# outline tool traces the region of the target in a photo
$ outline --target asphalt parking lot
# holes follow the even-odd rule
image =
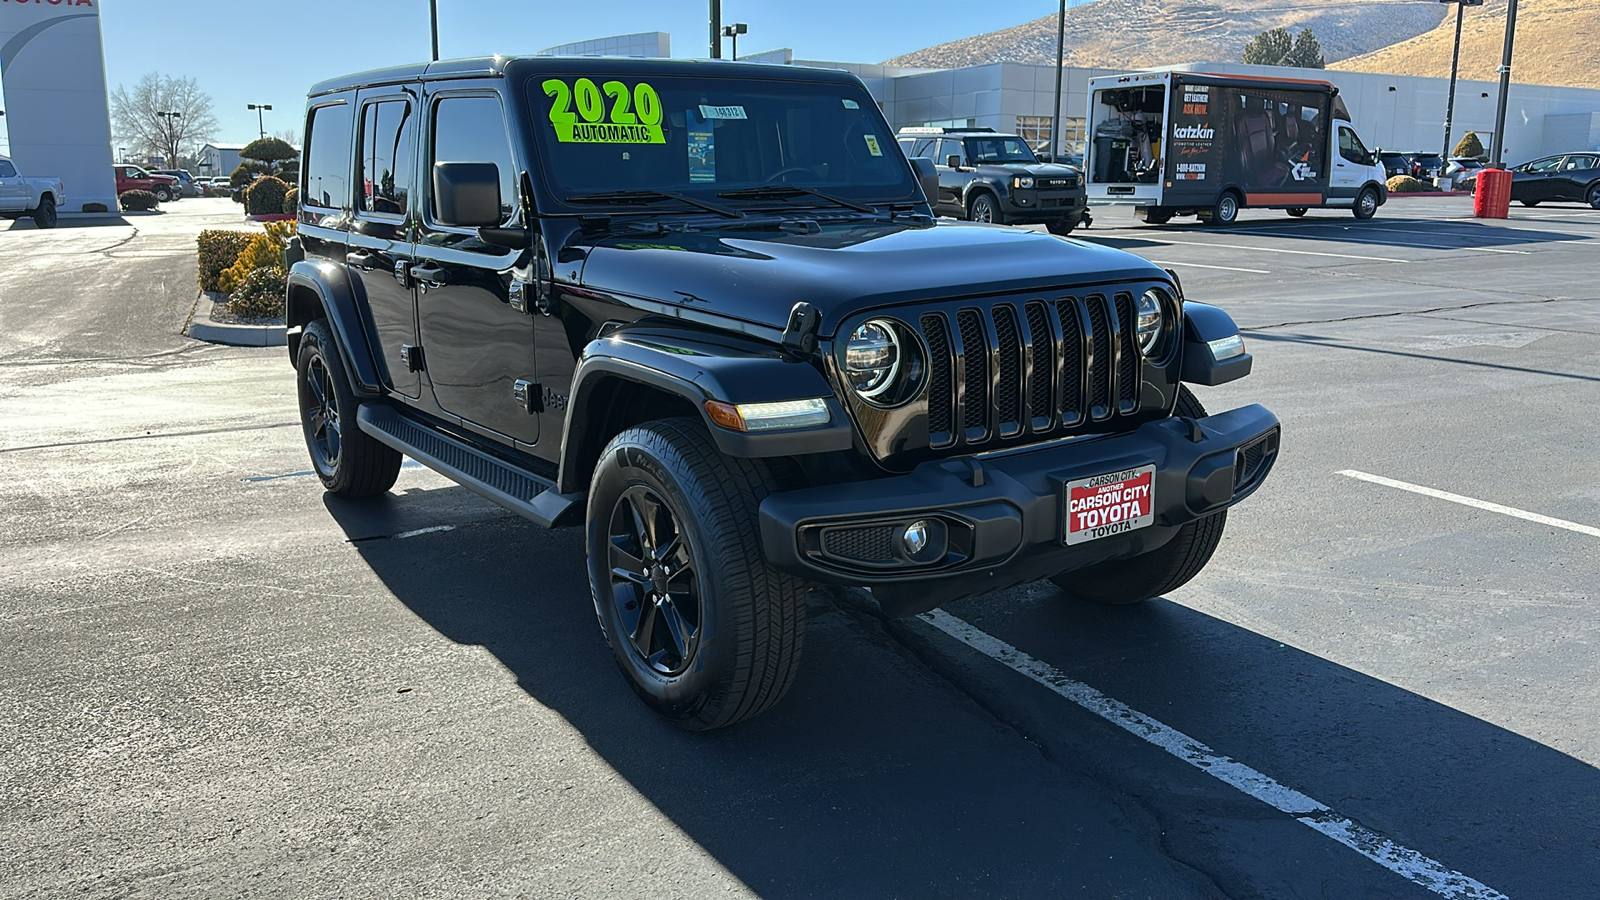
[[[577,531],[544,531],[412,465],[388,498],[363,506],[326,499],[307,466],[285,351],[200,345],[180,335],[195,294],[194,232],[238,219],[228,201],[186,200],[125,224],[0,229],[0,649],[0,895],[19,897],[394,896],[1328,898],[1582,898],[1600,889],[1600,460],[1593,416],[1600,378],[1600,213],[1576,205],[1513,209],[1510,221],[1473,220],[1468,198],[1393,201],[1368,223],[1339,212],[1246,212],[1237,227],[1145,226],[1111,209],[1078,238],[1133,251],[1177,270],[1190,298],[1223,305],[1241,323],[1257,363],[1249,379],[1197,393],[1212,411],[1260,401],[1284,421],[1283,456],[1265,488],[1235,512],[1211,567],[1172,596],[1125,609],[1071,605],[1047,582],[965,600],[923,619],[884,621],[865,592],[813,592],[804,666],[792,694],[764,717],[712,735],[684,734],[653,719],[616,674],[593,619]]]

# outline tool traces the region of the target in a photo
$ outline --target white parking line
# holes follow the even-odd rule
[[[456,526],[452,525],[441,525],[412,530],[393,535],[393,539],[406,539],[422,535],[434,533],[447,532],[455,530]]]
[[[1141,234],[1139,238],[1169,245],[1248,250],[1252,251],[1291,254],[1368,261],[1395,262],[1409,262],[1412,260],[1347,254],[1343,254],[1243,245],[1236,245],[1196,241],[1185,241],[1148,237]]]
[[[1269,271],[1235,267],[1202,264],[1170,261],[1148,260],[1159,265],[1168,266],[1176,266],[1229,271],[1258,274],[1271,274]]]
[[[919,617],[946,634],[1035,681],[1068,700],[1156,746],[1183,761],[1290,816],[1407,879],[1451,900],[1510,900],[1505,895],[1422,854],[1401,845],[1309,797],[1240,762],[1216,753],[1204,744],[1088,686],[953,615],[937,610]]]
[[[1337,474],[1372,483],[1415,493],[1513,517],[1594,537],[1600,537],[1600,528],[1580,524],[1486,501],[1425,487],[1356,470],[1339,470]]]
[[[1455,250],[1528,255],[1530,251],[1495,248],[1455,246],[1422,243],[1415,241],[1398,241],[1385,244],[1389,246],[1406,248]],[[1296,226],[1291,230],[1234,229],[1238,233],[1247,233],[1292,238],[1294,231],[1310,228],[1336,228],[1342,230],[1349,230],[1349,226],[1317,223]],[[1407,233],[1424,235],[1440,239],[1447,239],[1453,237],[1467,237],[1468,235],[1452,235],[1429,231],[1385,227],[1372,232],[1367,232],[1365,236],[1355,242],[1369,243],[1371,234]],[[1326,238],[1313,238],[1317,240],[1326,240]],[[1540,243],[1555,243],[1550,241]]]

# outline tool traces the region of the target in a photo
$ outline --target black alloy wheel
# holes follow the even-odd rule
[[[698,649],[702,614],[699,579],[687,537],[666,502],[649,486],[633,485],[616,500],[608,528],[608,551],[611,570],[611,599],[629,645],[643,663],[662,676],[675,676],[689,670]]]
[[[37,228],[46,229],[55,227],[58,222],[58,213],[54,197],[48,194],[41,197],[39,205],[31,214],[33,220]]]
[[[986,192],[980,192],[971,201],[969,211],[969,219],[974,222],[984,223],[1003,224],[1003,218],[993,197]]]
[[[315,472],[327,491],[351,500],[383,494],[396,483],[403,460],[402,454],[361,430],[356,423],[358,402],[346,380],[342,360],[326,320],[320,319],[309,324],[301,335],[296,367],[297,393],[304,436]]]

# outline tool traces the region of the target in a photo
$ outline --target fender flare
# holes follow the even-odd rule
[[[624,381],[689,401],[722,453],[747,458],[782,457],[851,449],[854,439],[853,429],[831,386],[815,365],[786,358],[778,347],[767,343],[671,326],[650,325],[617,329],[585,346],[573,377],[562,440],[558,488],[563,494],[585,491],[591,473],[585,464],[613,435],[604,434],[606,389]],[[831,416],[825,425],[762,433],[738,432],[713,423],[704,408],[707,399],[733,403],[772,402],[823,398]]]
[[[366,297],[358,281],[352,280],[345,268],[326,261],[301,260],[293,264],[287,277],[285,314],[289,329],[288,351],[293,364],[298,352],[299,337],[306,325],[318,318],[327,317],[352,382],[351,387],[358,396],[371,397],[382,395],[382,382],[372,349],[375,340],[359,310]]]
[[[963,188],[962,199],[963,212],[969,209],[974,195],[979,192],[986,192],[996,197],[997,205],[1008,193],[989,181],[975,178]]]

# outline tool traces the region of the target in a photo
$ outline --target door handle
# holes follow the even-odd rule
[[[376,257],[372,254],[362,251],[351,251],[346,253],[346,264],[363,271],[367,271],[376,267]]]
[[[443,268],[427,263],[412,266],[410,270],[411,277],[423,288],[441,288],[448,282],[447,272]]]

